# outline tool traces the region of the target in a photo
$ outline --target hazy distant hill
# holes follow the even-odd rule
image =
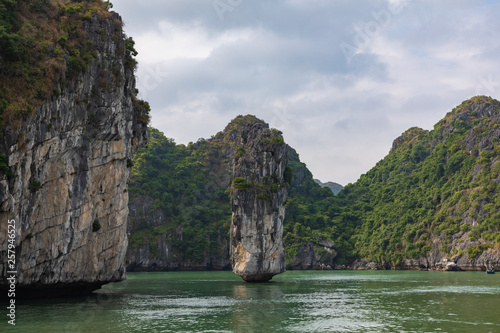
[[[314,181],[322,187],[328,187],[332,191],[334,195],[337,195],[343,188],[343,186],[337,183],[329,181],[325,183],[324,183],[317,179],[314,179]]]

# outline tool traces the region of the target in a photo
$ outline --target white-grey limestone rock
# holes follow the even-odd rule
[[[76,77],[68,78],[58,86],[59,93],[48,100],[17,128],[7,128],[1,143],[8,156],[12,177],[3,176],[0,183],[0,288],[6,286],[7,266],[7,220],[16,220],[16,265],[18,289],[31,294],[49,295],[78,294],[93,290],[108,282],[126,279],[124,260],[127,248],[126,226],[128,211],[127,184],[130,172],[130,161],[136,148],[146,140],[145,114],[136,106],[134,69],[127,64],[124,34],[115,22],[122,19],[114,12],[113,17],[106,20],[92,19],[83,23],[86,36],[96,48],[96,59],[90,61],[87,70]]]
[[[269,129],[267,125],[262,123],[250,124],[241,134],[238,152],[234,159],[233,168],[234,181],[231,190],[232,221],[230,229],[230,252],[233,272],[241,276],[247,282],[261,282],[268,281],[275,275],[284,272],[286,265],[285,252],[282,239],[283,233],[283,221],[285,214],[285,202],[288,190],[284,175],[287,162],[286,147],[280,132],[273,129]]]

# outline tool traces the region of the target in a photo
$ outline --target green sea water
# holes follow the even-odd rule
[[[231,272],[195,272],[129,273],[127,281],[106,285],[92,296],[79,298],[26,301],[18,301],[15,328],[7,324],[6,308],[0,326],[0,332],[235,332],[500,332],[500,274],[490,275],[479,272],[356,271],[290,271],[273,278],[270,283],[250,284],[245,282]]]

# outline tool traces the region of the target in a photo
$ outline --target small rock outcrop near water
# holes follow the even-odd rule
[[[322,270],[332,266],[337,254],[335,250],[335,244],[331,241],[319,240],[321,241],[315,242],[309,241],[299,247],[296,256],[292,257],[287,266],[287,269],[292,270]]]
[[[109,12],[105,17],[90,16],[81,23],[80,35],[84,36],[86,45],[92,48],[92,57],[81,71],[68,74],[57,85],[55,94],[47,99],[16,126],[6,125],[1,143],[2,153],[8,158],[8,172],[0,175],[0,230],[2,237],[0,241],[0,289],[6,288],[6,272],[15,270],[7,264],[7,220],[16,221],[15,247],[17,279],[17,291],[31,296],[64,296],[88,293],[109,282],[124,280],[126,276],[124,260],[127,248],[126,226],[128,211],[128,194],[127,187],[132,156],[135,150],[146,141],[147,109],[136,97],[133,59],[130,54],[130,42],[122,32],[120,15]],[[70,67],[72,57],[53,59]]]
[[[283,243],[283,220],[285,216],[285,202],[288,190],[289,172],[286,168],[287,162],[286,146],[280,132],[269,128],[266,124],[256,123],[250,125],[242,132],[233,165],[234,180],[231,189],[232,220],[230,228],[230,256],[234,273],[239,274],[246,282],[262,282],[269,281],[273,276],[284,272],[286,267],[285,249]]]

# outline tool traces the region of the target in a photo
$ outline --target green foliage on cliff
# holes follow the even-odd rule
[[[33,180],[28,184],[28,188],[31,192],[35,192],[37,191],[43,187],[41,183],[39,181]]]
[[[86,37],[85,23],[95,19],[100,21],[110,20],[112,16],[107,5],[102,0],[88,0],[84,1],[60,0],[55,1],[43,0],[26,1],[0,0],[0,131],[7,125],[17,126],[21,117],[31,114],[35,108],[54,95],[60,94],[67,80],[72,80],[87,69],[89,62],[96,59],[97,54],[95,44]],[[137,53],[133,47],[133,41],[127,37],[124,63],[125,67],[134,69],[136,64],[133,58]],[[118,19],[113,20],[115,32],[114,40],[126,39],[122,31],[122,22]]]
[[[220,241],[221,237],[227,238],[228,229],[231,213],[229,205],[229,198],[224,189],[215,187],[210,181],[213,168],[210,164],[211,154],[217,153],[209,146],[205,140],[199,140],[196,144],[184,145],[176,145],[174,141],[165,137],[162,133],[155,129],[149,129],[150,139],[146,147],[141,148],[134,156],[131,181],[129,187],[130,203],[137,201],[142,210],[139,214],[131,212],[133,229],[130,238],[131,247],[134,248],[142,244],[148,244],[155,250],[158,239],[165,235],[172,241],[172,249],[179,260],[189,260],[196,263],[202,263],[206,253],[216,254],[220,252]],[[163,223],[154,226],[152,216],[160,211],[163,216]],[[151,204],[142,208],[142,200],[150,200]]]
[[[10,124],[24,114],[28,114],[44,100],[51,96],[56,88],[56,84],[64,77],[64,72],[68,75],[73,75],[85,69],[87,62],[95,56],[91,42],[87,41],[82,26],[84,19],[90,19],[90,14],[95,14],[102,18],[108,18],[112,15],[107,11],[107,7],[100,1],[84,1],[80,2],[39,0],[35,1],[22,1],[0,0],[0,102],[3,120]]]
[[[315,244],[322,240],[332,240],[336,245],[336,249],[339,254],[336,260],[337,264],[344,264],[353,258],[354,245],[351,239],[357,220],[350,210],[339,200],[335,196],[329,188],[323,188],[314,181],[311,173],[304,163],[300,162],[299,155],[291,148],[289,154],[289,167],[293,176],[289,190],[289,196],[286,206],[286,215],[284,223],[284,242],[286,249],[288,263],[296,255],[299,248],[304,244],[308,242]]]
[[[475,241],[465,249],[470,258],[475,258],[485,250],[500,245],[500,172],[499,117],[500,103],[490,98],[476,97],[463,103],[452,111],[429,132],[416,128],[410,129],[397,139],[391,153],[354,184],[347,186],[338,196],[359,219],[358,226],[352,236],[358,256],[374,261],[398,263],[404,258],[417,258],[430,252],[434,241],[439,242],[439,247],[451,256],[467,241]],[[493,114],[481,114],[492,110]]]
[[[12,173],[8,165],[8,158],[4,155],[0,153],[0,175],[4,174],[8,176],[12,176]]]
[[[237,189],[243,190],[244,189],[248,189],[252,187],[252,184],[248,183],[243,177],[235,177],[233,181],[233,182],[232,186]]]

